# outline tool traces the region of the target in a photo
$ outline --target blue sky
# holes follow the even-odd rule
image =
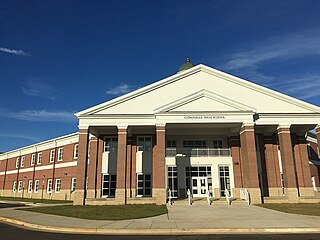
[[[0,100],[0,151],[5,151],[62,135],[77,131],[77,121],[73,113],[113,98],[117,96],[174,74],[188,55],[194,64],[202,63],[317,105],[320,103],[320,1],[271,0],[263,1],[256,0],[248,1],[116,1],[22,1],[2,0],[0,11]]]

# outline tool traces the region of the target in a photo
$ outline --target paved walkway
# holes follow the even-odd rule
[[[226,232],[231,233],[237,233],[241,232],[245,233],[252,232],[260,233],[267,232],[320,232],[320,216],[312,216],[289,214],[276,211],[255,206],[224,205],[202,206],[174,206],[168,206],[168,214],[149,218],[141,219],[115,221],[97,220],[88,220],[44,214],[25,211],[14,210],[13,208],[4,208],[0,209],[0,220],[7,222],[41,230],[68,232],[75,232],[121,234],[179,234],[202,233],[206,234]]]

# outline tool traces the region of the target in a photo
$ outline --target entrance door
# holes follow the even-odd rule
[[[208,189],[208,184],[207,177],[192,177],[192,189],[193,197],[205,197]]]

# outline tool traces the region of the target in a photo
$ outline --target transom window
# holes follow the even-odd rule
[[[166,145],[166,147],[172,148],[176,148],[176,141],[174,140],[167,140]]]
[[[137,151],[151,152],[152,150],[152,138],[149,136],[140,136],[139,138],[138,136],[137,145]]]
[[[118,138],[116,137],[106,137],[105,140],[105,152],[117,152],[118,144]]]
[[[222,140],[213,140],[213,148],[217,149],[222,148],[223,148],[223,144]]]
[[[207,146],[206,140],[187,140],[183,141],[183,148],[206,148]]]

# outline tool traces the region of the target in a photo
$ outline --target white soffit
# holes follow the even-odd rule
[[[297,99],[228,74],[200,64],[181,73],[178,73],[172,76],[112,100],[82,111],[76,114],[78,118],[95,115],[98,117],[100,115],[125,114],[153,114],[164,106],[169,106],[175,102],[183,101],[196,93],[200,94],[198,98],[194,97],[193,101],[177,107],[176,111],[183,111],[204,104],[203,110],[208,111],[215,111],[215,107],[228,111],[234,108],[238,110],[251,110],[260,113],[313,113],[320,114],[320,107],[307,103]],[[208,107],[212,104],[212,110]],[[205,90],[208,91],[200,93]]]

